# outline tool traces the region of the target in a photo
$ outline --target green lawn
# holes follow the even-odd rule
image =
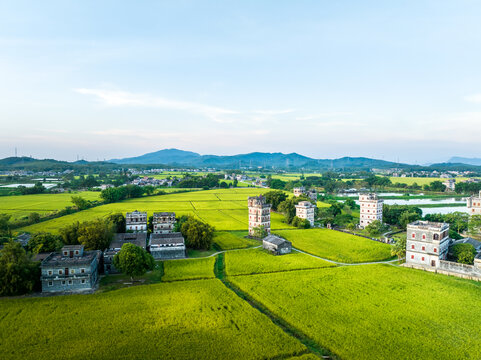
[[[215,257],[209,257],[207,258],[191,259],[171,260],[163,262],[164,270],[164,274],[161,281],[170,281],[192,279],[201,279],[214,278],[214,269]]]
[[[296,339],[287,335],[262,314],[243,301],[216,279],[207,280],[185,281],[134,287],[92,295],[77,295],[40,298],[0,299],[0,356],[1,360],[18,359],[199,359],[239,359],[286,358],[306,352],[306,348]]]
[[[228,275],[253,274],[306,269],[329,267],[334,265],[328,262],[315,258],[311,256],[294,251],[292,253],[278,256],[273,255],[260,248],[253,249],[232,251],[225,253],[225,273]]]
[[[31,232],[47,231],[55,233],[61,228],[76,221],[85,221],[105,216],[117,212],[125,213],[129,211],[140,210],[147,211],[149,216],[158,211],[174,211],[177,216],[184,215],[191,215],[209,223],[218,230],[248,230],[247,197],[264,193],[267,189],[251,188],[241,188],[239,189],[223,189],[180,193],[145,197],[99,206],[73,214],[25,227],[19,230]],[[273,213],[271,224],[272,229],[280,229],[291,228],[291,226],[284,224],[282,215]]]
[[[325,258],[336,261],[348,263],[355,263],[385,260],[391,258],[390,249],[390,245],[385,244],[360,237],[343,233],[338,231],[325,229],[308,229],[306,230],[278,230],[274,232],[292,242],[293,246],[306,252]]]
[[[481,352],[481,339],[478,332],[481,327],[481,284],[456,278],[386,265],[366,265],[249,276],[235,276],[228,279],[280,317],[302,331],[323,347],[327,348],[344,359],[448,359],[478,359]]]

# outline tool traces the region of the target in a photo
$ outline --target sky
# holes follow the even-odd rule
[[[16,1],[0,1],[0,158],[17,155],[73,161],[79,158],[91,160],[136,156],[166,148],[175,148],[207,154],[228,155],[258,151],[269,152],[298,153],[316,158],[336,158],[344,156],[361,156],[417,164],[446,161],[452,156],[480,157],[481,103],[481,2],[472,0],[360,1],[266,1],[72,1]]]

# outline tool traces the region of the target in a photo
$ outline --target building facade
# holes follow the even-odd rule
[[[471,215],[481,215],[481,190],[478,197],[472,196],[467,199],[467,203],[468,213]]]
[[[296,211],[296,216],[301,219],[305,219],[309,221],[311,227],[314,226],[315,211],[316,205],[315,205],[308,201],[302,201],[295,205]]]
[[[263,248],[268,251],[276,255],[281,255],[289,253],[292,251],[292,243],[286,240],[274,235],[269,235],[263,239]]]
[[[147,212],[140,212],[136,210],[133,212],[127,212],[126,215],[126,231],[141,232],[147,232]]]
[[[304,187],[297,187],[299,188],[294,188],[293,191],[294,196],[298,197],[299,196],[303,195],[305,192],[306,191]]]
[[[449,233],[449,224],[443,223],[423,221],[419,220],[407,225],[406,259],[407,264],[435,267],[439,267],[440,260],[446,260],[450,242]]]
[[[185,242],[183,237],[181,233],[177,232],[176,233],[158,234],[151,234],[150,238],[149,249],[154,259],[159,260],[178,259],[186,257],[186,251]]]
[[[442,182],[446,187],[446,191],[455,191],[456,179],[452,178],[449,178]]]
[[[249,231],[249,235],[254,235],[255,229],[262,226],[266,231],[270,235],[270,226],[271,228],[270,215],[271,205],[266,203],[265,199],[262,195],[257,197],[249,197],[248,200]]]
[[[362,194],[359,196],[360,212],[360,227],[364,228],[372,222],[376,220],[382,221],[383,200],[378,198],[377,194],[370,193],[372,194]]]
[[[84,251],[84,245],[69,245],[63,247],[60,253],[52,253],[41,262],[41,274],[42,292],[69,292],[93,290],[98,282],[98,266],[101,254],[99,250],[91,251]]]
[[[164,233],[162,234],[170,233],[173,231],[174,225],[176,221],[175,214],[174,212],[158,212],[153,214],[153,233],[160,234]]]
[[[126,243],[131,243],[144,249],[145,251],[147,248],[147,232],[139,232],[137,233],[119,233],[115,234],[109,246],[103,253],[103,262],[104,270],[105,274],[116,273],[118,272],[113,263],[113,257],[120,252],[122,246]]]

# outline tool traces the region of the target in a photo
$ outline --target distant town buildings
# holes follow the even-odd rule
[[[150,242],[149,249],[154,259],[159,260],[177,259],[186,257],[186,251],[185,242],[183,237],[181,233],[177,232],[175,233],[154,233],[150,235]]]
[[[467,203],[468,213],[471,215],[481,215],[481,190],[478,197],[472,196],[468,198],[467,199]]]
[[[292,243],[275,235],[269,235],[263,239],[263,248],[268,251],[276,255],[281,255],[289,253],[292,251]]]
[[[443,180],[443,185],[445,185],[447,191],[455,191],[456,179],[452,178],[447,178],[444,182]]]
[[[374,221],[378,220],[382,222],[383,200],[378,198],[377,194],[372,193],[368,194],[362,194],[359,196],[360,212],[360,227],[364,228]]]
[[[61,249],[60,253],[51,252],[41,263],[41,276],[42,292],[66,292],[92,290],[96,286],[98,279],[98,266],[101,255],[101,251],[97,250],[91,251],[85,251],[83,245],[66,245]]]
[[[262,226],[266,230],[269,235],[271,226],[270,217],[271,204],[266,204],[265,198],[261,195],[256,197],[249,197],[248,200],[249,231],[249,235],[254,235],[254,229]]]
[[[294,196],[298,197],[304,194],[305,192],[305,188],[303,187],[296,187],[298,188],[294,188],[293,191]]]
[[[165,234],[170,233],[173,231],[174,225],[176,221],[175,214],[174,212],[157,212],[153,214],[153,233],[158,234]]]
[[[127,212],[126,215],[126,231],[141,232],[147,232],[147,212],[140,212],[136,210],[133,212]]]
[[[305,219],[308,220],[311,226],[314,226],[314,222],[315,212],[316,205],[315,205],[308,201],[302,201],[295,205],[296,211],[296,216],[301,219]]]
[[[449,224],[436,222],[423,221],[419,220],[407,225],[406,259],[406,263],[409,264],[434,267],[438,267],[440,264],[440,260],[446,260],[450,242],[449,233]]]
[[[137,233],[119,233],[115,234],[108,248],[103,252],[104,264],[104,271],[106,274],[118,272],[113,263],[113,257],[120,252],[122,246],[126,243],[131,243],[144,249],[145,251],[147,248],[147,232],[139,232]]]

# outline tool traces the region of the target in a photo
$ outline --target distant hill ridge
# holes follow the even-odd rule
[[[481,158],[470,158],[454,156],[455,157],[451,157],[448,161],[448,163],[455,163],[460,164],[458,163],[464,164],[477,166],[481,166]]]

